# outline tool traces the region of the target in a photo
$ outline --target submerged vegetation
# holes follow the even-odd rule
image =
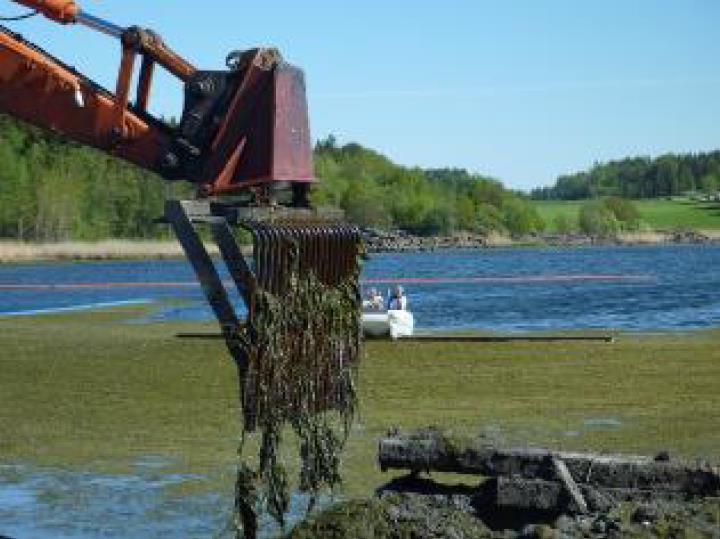
[[[720,393],[716,390],[720,370],[719,331],[656,335],[620,335],[616,343],[421,343],[367,342],[358,375],[360,408],[342,459],[344,495],[364,496],[395,476],[377,468],[377,439],[395,424],[411,430],[437,423],[461,434],[482,434],[497,441],[542,444],[555,448],[654,454],[662,448],[677,456],[716,458],[720,439]],[[134,460],[149,455],[164,455],[177,462],[178,471],[219,476],[218,489],[231,507],[238,426],[238,391],[235,369],[222,341],[175,339],[176,332],[214,331],[215,325],[193,323],[131,324],[123,322],[145,315],[145,309],[135,307],[114,311],[0,319],[0,456],[3,460],[111,471],[125,470]]]
[[[375,489],[398,476],[400,472],[381,473],[377,464],[377,440],[395,424],[409,429],[441,424],[459,435],[480,436],[500,444],[530,443],[562,449],[654,454],[663,449],[673,455],[716,459],[720,436],[720,395],[716,389],[720,370],[720,333],[716,330],[682,334],[620,335],[616,343],[426,343],[367,342],[359,370],[359,409],[340,463],[344,505],[297,528],[294,537],[314,537],[320,528],[341,537],[361,537],[359,531],[391,532],[386,516],[395,510],[384,502],[353,502],[357,498],[371,497]],[[146,314],[144,307],[110,311],[0,320],[0,460],[100,472],[125,473],[139,459],[155,455],[175,464],[156,473],[182,473],[195,478],[173,487],[172,496],[194,496],[207,491],[221,493],[217,511],[226,514],[229,528],[236,477],[234,472],[238,426],[238,389],[235,369],[222,341],[175,339],[176,332],[198,331],[198,323],[126,324]],[[287,478],[302,472],[292,451],[281,450],[280,457],[287,462]],[[248,437],[245,450],[259,454],[261,444]],[[424,524],[422,518],[402,524],[410,531]],[[448,514],[455,526],[470,525]],[[444,482],[455,480],[436,473],[434,479]],[[200,324],[206,332],[215,329],[214,324]]]

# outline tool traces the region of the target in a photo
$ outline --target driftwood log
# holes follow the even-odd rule
[[[671,460],[666,454],[659,457],[610,455],[591,453],[559,452],[535,448],[500,448],[489,445],[483,439],[459,440],[434,429],[412,432],[391,432],[379,442],[379,464],[383,471],[394,469],[415,472],[428,471],[461,473],[495,478],[496,503],[500,506],[531,507],[545,509],[562,503],[576,512],[587,512],[589,503],[596,506],[598,499],[631,499],[659,497],[681,498],[720,495],[720,476],[718,468],[705,464],[693,464]]]

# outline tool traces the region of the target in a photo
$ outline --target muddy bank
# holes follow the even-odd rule
[[[300,524],[286,538],[291,539],[307,539],[321,537],[371,539],[412,538],[416,539],[467,538],[479,539],[586,538],[646,538],[675,537],[716,538],[720,529],[720,501],[715,499],[676,501],[618,502],[606,510],[583,514],[568,514],[551,511],[537,511],[500,509],[486,499],[486,488],[465,486],[445,487],[427,479],[408,477],[385,486],[374,499],[344,502]]]
[[[431,251],[445,249],[468,249],[535,246],[540,247],[571,247],[629,245],[709,244],[720,242],[720,231],[709,230],[625,232],[609,238],[601,238],[578,234],[541,234],[515,238],[498,234],[483,235],[463,232],[447,236],[417,236],[400,230],[390,231],[369,228],[362,231],[369,252],[406,252]]]
[[[646,537],[717,537],[720,532],[720,470],[704,462],[675,461],[666,451],[652,457],[560,452],[528,447],[505,449],[487,443],[484,439],[462,440],[436,429],[404,432],[394,429],[379,441],[378,460],[381,469],[411,470],[409,474],[392,480],[378,489],[375,498],[341,504],[302,523],[289,537],[299,539],[308,537],[451,538],[494,538],[515,539],[577,537],[599,538]],[[438,471],[464,475],[443,477],[444,484],[423,475]]]

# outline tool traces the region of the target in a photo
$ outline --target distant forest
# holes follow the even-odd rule
[[[30,241],[91,240],[109,238],[156,238],[168,234],[167,227],[153,225],[153,220],[162,214],[164,201],[172,189],[182,189],[182,186],[167,184],[154,175],[101,152],[68,142],[56,135],[36,129],[4,116],[0,116],[0,237]]]
[[[98,151],[75,144],[7,117],[0,116],[0,238],[34,241],[89,240],[108,238],[155,238],[168,236],[167,227],[154,224],[153,220],[162,214],[164,200],[169,197],[191,196],[192,188],[184,183],[169,183],[148,172]],[[364,226],[399,228],[420,234],[447,234],[459,230],[478,232],[498,231],[521,235],[543,230],[544,223],[527,197],[504,188],[500,182],[459,169],[424,170],[399,166],[380,154],[356,144],[338,145],[332,136],[317,143],[315,150],[316,175],[320,180],[313,194],[315,204],[340,207],[346,212],[348,219]]]
[[[532,198],[538,200],[575,200],[613,196],[635,199],[675,196],[693,192],[716,193],[720,187],[720,150],[707,153],[687,154],[667,154],[653,159],[646,157],[627,158],[602,164],[596,164],[588,171],[561,176],[557,180],[554,186],[534,189],[531,194]]]
[[[507,189],[498,181],[488,177],[469,173],[463,169],[423,169],[398,166],[383,155],[354,143],[339,146],[331,136],[317,143],[315,150],[316,175],[321,181],[314,194],[314,202],[318,205],[330,205],[342,208],[351,221],[364,226],[402,229],[421,235],[448,234],[458,230],[487,233],[495,231],[523,235],[543,230],[544,224],[532,203],[526,196]]]

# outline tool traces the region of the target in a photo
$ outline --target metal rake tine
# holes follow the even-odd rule
[[[335,253],[333,267],[333,285],[337,285],[345,278],[348,249],[348,244],[346,231],[344,226],[340,225],[334,228],[335,244]]]
[[[348,278],[352,270],[351,262],[355,256],[355,245],[354,236],[351,228],[347,226],[343,226],[343,241],[344,245],[343,252],[344,257],[343,258],[342,279],[344,280]]]
[[[262,244],[261,255],[258,268],[262,275],[263,287],[268,290],[270,287],[271,278],[269,268],[270,268],[271,250],[271,243],[268,229],[264,224],[260,224],[259,232]]]
[[[307,260],[307,241],[304,229],[301,225],[294,228],[294,235],[297,242],[298,249],[297,254],[298,252],[297,270],[299,276],[303,276],[306,274]]]
[[[350,243],[348,239],[347,231],[345,226],[341,225],[336,232],[337,236],[337,241],[339,246],[338,251],[338,255],[336,265],[336,278],[335,285],[340,284],[347,276],[347,260],[349,255]]]
[[[263,242],[263,257],[261,260],[263,277],[265,289],[272,292],[273,286],[273,277],[272,273],[273,257],[273,246],[272,229],[263,223],[261,226],[261,231]]]
[[[281,268],[282,248],[280,241],[280,235],[276,227],[268,227],[268,235],[270,243],[269,253],[270,252],[268,271],[270,276],[269,290],[275,294],[280,294],[281,282],[280,272]]]
[[[320,227],[321,233],[321,251],[319,263],[320,264],[321,272],[323,276],[322,281],[327,284],[331,284],[331,279],[330,262],[332,259],[332,246],[331,235],[329,231],[326,227]]]
[[[287,245],[287,257],[285,271],[286,271],[286,275],[299,274],[299,255],[300,243],[297,231],[297,227],[293,226],[288,226],[285,230]]]
[[[285,238],[285,232],[283,226],[274,226],[273,231],[275,246],[274,245],[275,257],[273,271],[276,290],[276,294],[283,294],[285,291],[285,286],[286,278],[285,267],[287,256],[287,252]]]
[[[321,257],[321,238],[319,228],[311,226],[308,231],[310,235],[311,243],[311,247],[309,255],[309,268],[314,274],[319,281],[321,278],[321,274],[318,265],[318,261]]]
[[[360,256],[361,238],[360,230],[355,226],[350,226],[350,234],[351,248],[347,264],[347,270],[348,275],[353,273],[358,263],[358,257]]]
[[[285,246],[284,261],[284,275],[285,287],[287,291],[290,280],[290,277],[297,274],[298,266],[298,241],[296,235],[296,228],[290,225],[283,228],[283,233]]]
[[[329,283],[332,287],[337,284],[338,268],[339,270],[338,264],[340,252],[339,237],[337,231],[337,227],[330,227],[325,229],[328,236],[328,256],[325,262],[327,266]]]
[[[326,241],[327,251],[323,262],[327,280],[327,284],[334,286],[335,284],[338,256],[338,245],[336,227],[324,227],[324,232],[326,235]]]
[[[300,240],[300,267],[299,271],[301,276],[306,276],[309,272],[310,263],[309,263],[312,246],[312,239],[306,226],[302,226],[298,228],[298,233]]]
[[[253,255],[254,269],[257,281],[261,288],[265,288],[265,280],[263,272],[263,267],[264,249],[265,243],[262,228],[260,224],[255,222],[248,222],[247,224],[248,228],[251,232],[253,239]]]

